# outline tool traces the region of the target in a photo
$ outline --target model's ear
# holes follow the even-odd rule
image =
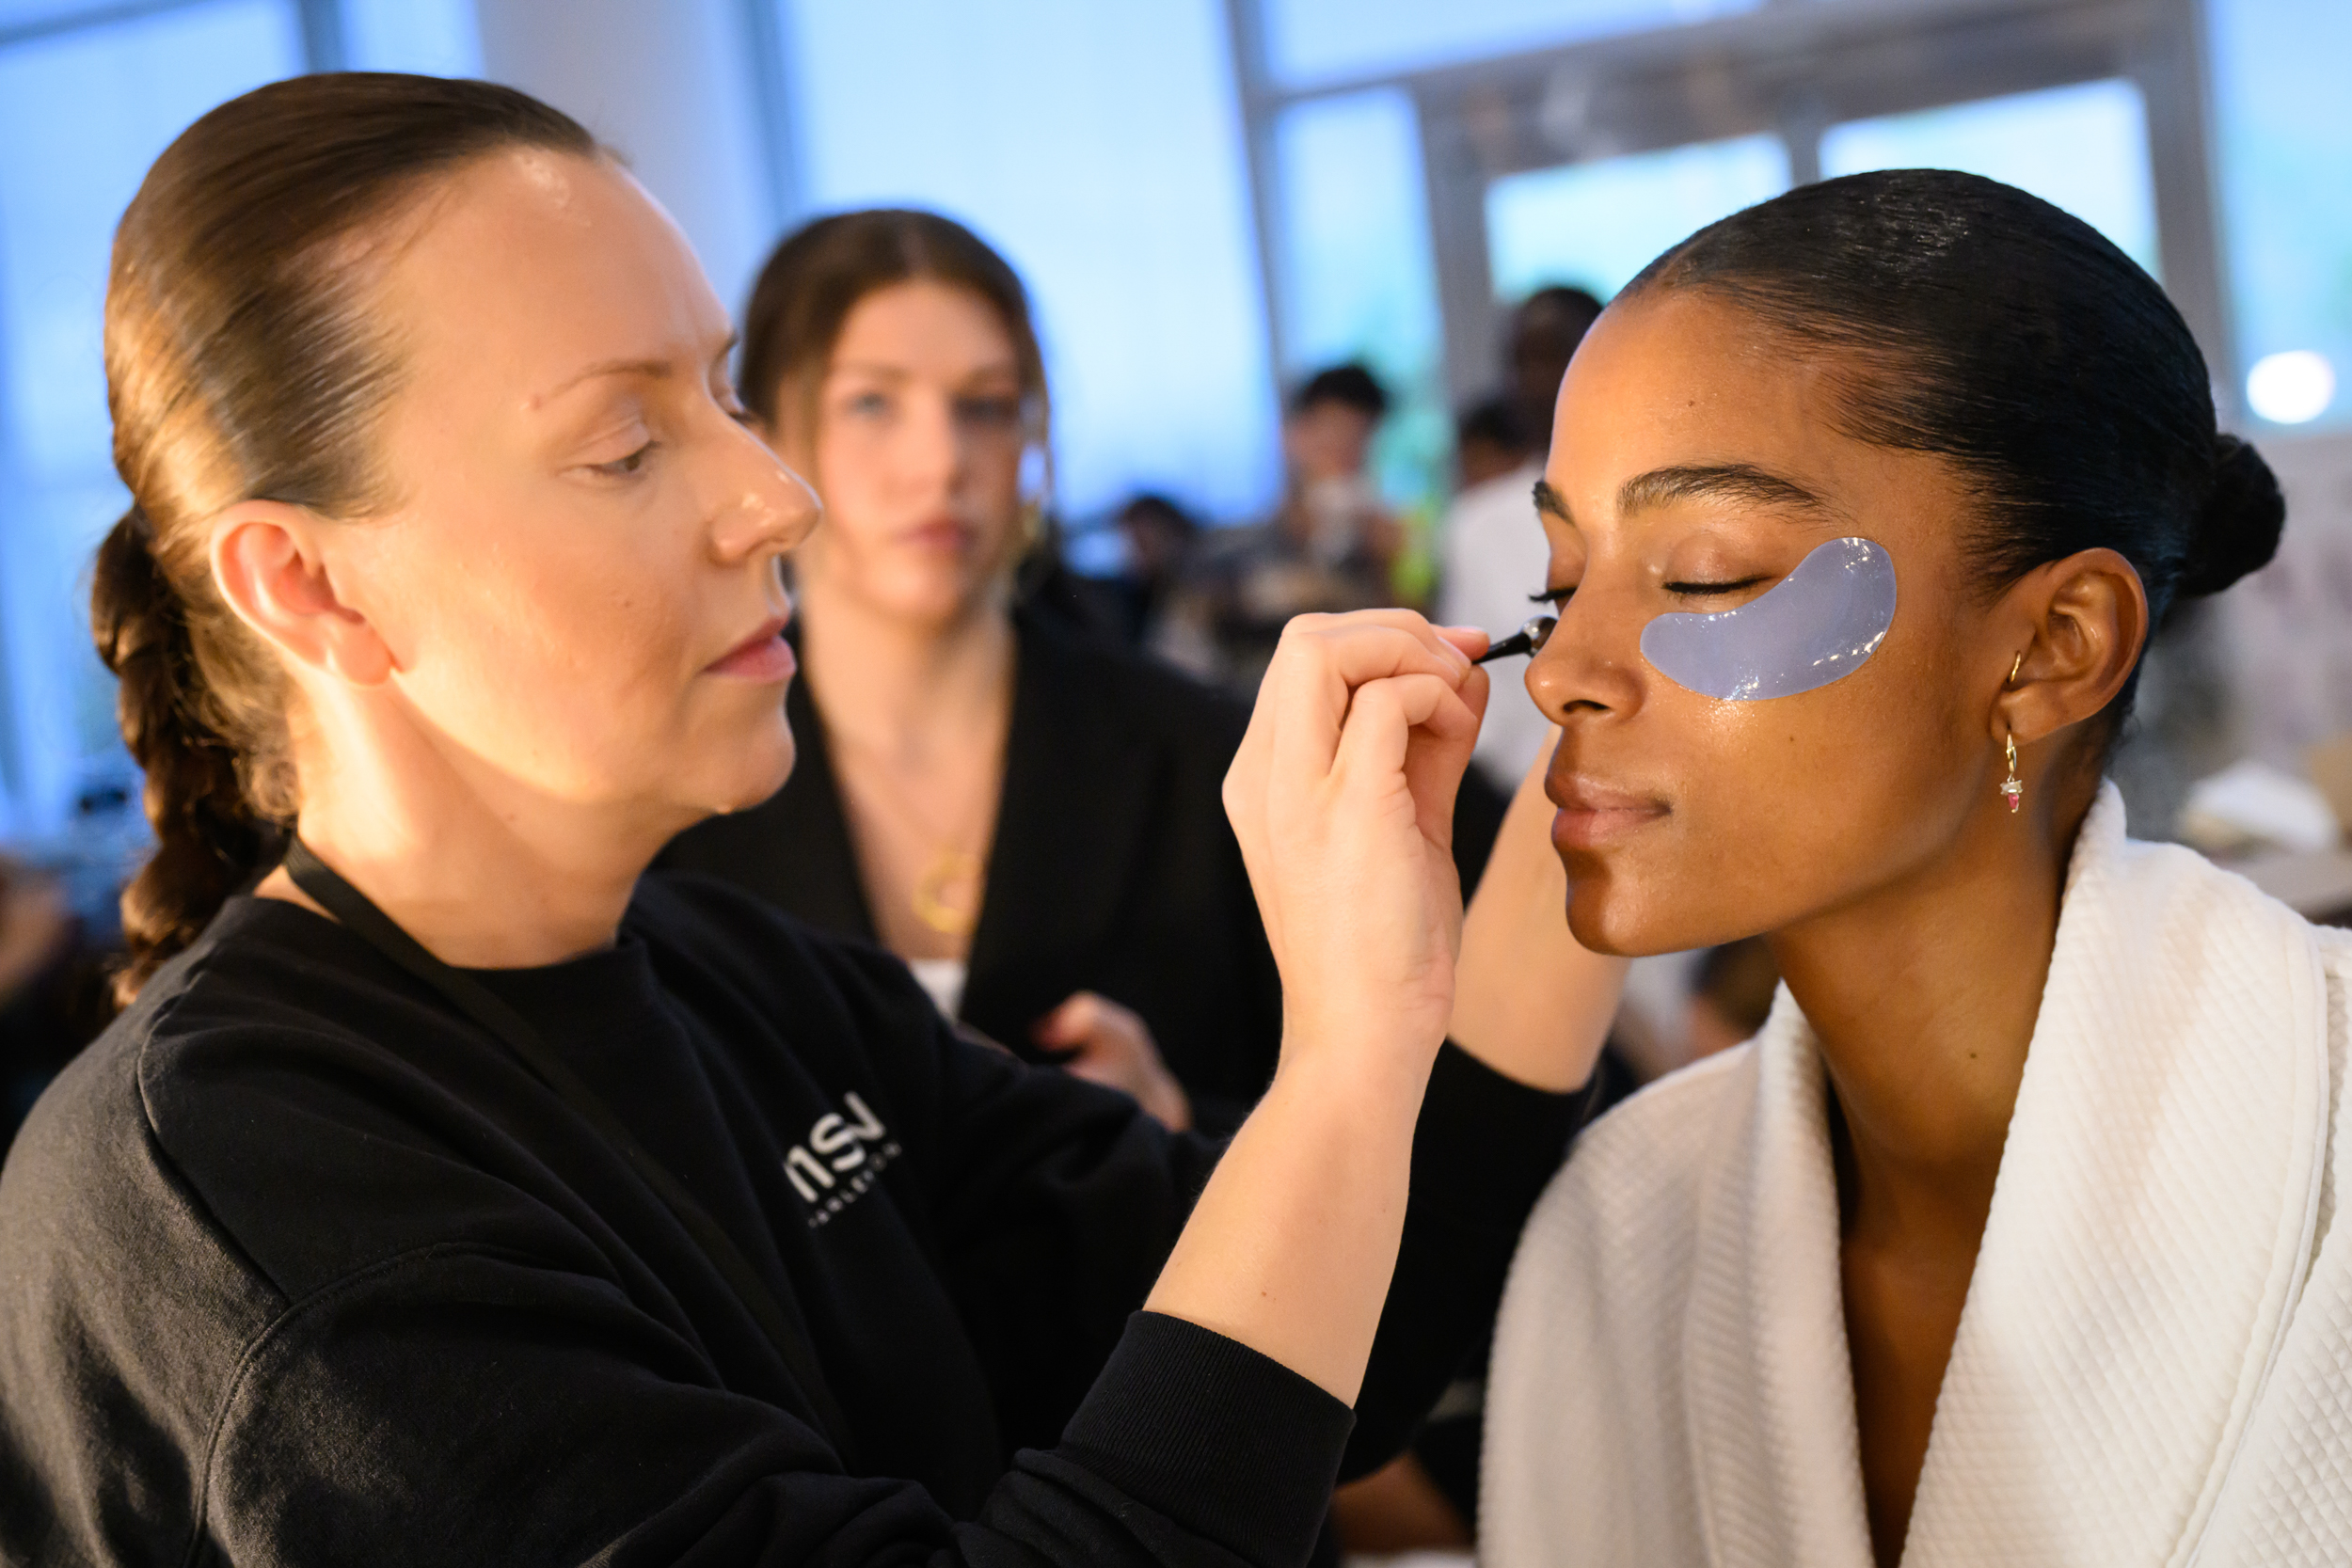
[[[389,646],[364,615],[339,598],[321,549],[323,523],[307,509],[280,502],[252,499],[231,507],[215,522],[211,544],[211,564],[215,583],[229,606],[248,626],[294,662],[351,686],[377,686],[390,676],[395,664]]]
[[[2007,596],[2023,620],[2022,657],[2014,679],[2006,682],[1993,717],[1996,741],[2012,733],[2021,744],[2032,743],[2094,717],[2109,705],[2134,671],[2149,633],[2149,609],[2144,586],[2133,565],[2117,551],[2102,547],[2082,551],[2037,568],[2012,586]]]

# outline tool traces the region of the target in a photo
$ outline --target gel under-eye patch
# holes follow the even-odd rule
[[[1784,579],[1760,596],[1735,609],[1716,613],[1669,612],[1652,618],[1641,635],[1641,651],[1653,667],[1678,685],[1723,701],[1762,700],[1803,693],[1850,675],[1874,653],[1891,626],[1898,594],[1895,574],[1886,550],[1870,540],[1849,537],[1830,541],[1810,551]]]

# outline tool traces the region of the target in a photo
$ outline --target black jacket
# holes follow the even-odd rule
[[[818,1409],[723,1275],[614,1148],[497,1042],[347,930],[288,903],[239,898],[43,1096],[0,1175],[0,1560],[14,1563],[1215,1563],[1295,1561],[1305,1554],[1349,1433],[1349,1413],[1309,1383],[1224,1338],[1137,1307],[1216,1153],[1208,1142],[1167,1134],[1122,1097],[961,1039],[887,956],[817,939],[720,884],[647,879],[612,949],[546,969],[475,974],[534,1025],[729,1234],[772,1295],[791,1304],[849,1430],[827,1434],[792,1411]],[[1404,1253],[1353,1435],[1358,1468],[1393,1449],[1491,1307],[1519,1223],[1562,1150],[1581,1101],[1519,1088],[1449,1050],[1423,1109]]]
[[[1222,807],[1221,784],[1248,721],[1238,701],[1134,654],[1092,641],[1033,610],[1017,614],[1018,664],[1000,804],[960,1016],[977,1029],[1034,1061],[1033,1025],[1075,990],[1094,990],[1142,1016],[1205,1129],[1230,1131],[1265,1087],[1279,1050],[1281,988],[1240,853]],[[663,853],[662,865],[726,878],[816,927],[871,943],[878,940],[819,718],[803,682],[794,682],[786,702],[799,758],[787,785],[765,804],[689,829]],[[1456,849],[1468,889],[1486,862],[1505,803],[1473,774],[1456,814]]]
[[[1266,1085],[1279,1047],[1280,985],[1219,790],[1248,718],[1240,705],[1177,673],[1025,613],[1017,619],[1018,660],[1004,776],[979,919],[972,938],[961,1017],[979,1031],[1034,1060],[1033,1025],[1074,991],[1090,989],[1135,1010],[1148,1024],[1168,1068],[1195,1099],[1206,1126],[1230,1128]],[[787,700],[799,759],[784,789],[763,805],[697,825],[669,847],[661,864],[724,877],[818,928],[871,942],[877,936],[819,718],[802,680],[794,682]]]

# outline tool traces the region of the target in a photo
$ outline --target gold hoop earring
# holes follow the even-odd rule
[[[2013,733],[2005,738],[2008,775],[1999,785],[2000,792],[2006,800],[2010,813],[2015,815],[2020,809],[2023,783],[2017,772],[2018,757]]]
[[[2020,650],[2015,657],[2005,686],[2014,686],[2022,666],[2024,651]]]

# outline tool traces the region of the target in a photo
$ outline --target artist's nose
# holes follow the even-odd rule
[[[810,484],[748,431],[743,431],[739,452],[733,453],[719,486],[711,533],[713,552],[723,562],[732,562],[755,554],[787,554],[803,542],[821,516],[821,504]]]

